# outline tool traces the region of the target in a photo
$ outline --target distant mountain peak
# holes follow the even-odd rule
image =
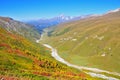
[[[9,22],[14,19],[11,18],[9,17],[1,17],[0,15],[0,19],[4,20],[5,21]]]
[[[65,15],[63,14],[61,14],[57,17],[65,17]]]
[[[62,20],[66,20],[65,21],[72,19],[72,17],[71,16],[67,16],[63,14],[60,15],[56,17]]]
[[[114,10],[110,10],[109,12],[106,13],[112,13],[120,11],[120,8],[118,8]]]

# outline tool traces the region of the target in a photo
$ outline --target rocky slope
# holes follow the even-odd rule
[[[11,19],[13,18],[5,17],[0,17],[0,24],[1,26],[0,27],[2,27],[8,31],[8,32],[21,35],[27,38],[35,41],[35,40],[40,38],[40,34],[37,32],[36,31],[33,26],[31,26],[27,24]]]

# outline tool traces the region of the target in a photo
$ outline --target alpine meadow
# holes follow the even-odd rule
[[[88,0],[82,1],[84,0],[33,0],[35,1],[29,0],[1,0],[0,3],[0,61],[0,80],[120,80],[120,22],[120,0],[94,0],[92,1]]]

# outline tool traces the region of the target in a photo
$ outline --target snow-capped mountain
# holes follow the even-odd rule
[[[36,30],[37,29],[40,33],[42,29],[52,26],[54,26],[61,23],[66,22],[71,20],[73,18],[70,16],[61,15],[53,18],[47,19],[32,20],[27,22],[28,23],[35,26]]]
[[[34,20],[28,21],[26,22],[32,25],[35,26],[36,29],[41,33],[43,29],[48,27],[55,26],[61,23],[69,22],[78,20],[87,18],[92,17],[94,17],[103,16],[107,14],[116,12],[120,11],[120,8],[113,10],[106,12],[108,13],[100,14],[94,14],[84,15],[72,17],[73,16],[66,16],[62,14],[58,16],[48,19],[44,19]]]
[[[106,13],[105,15],[108,14],[120,11],[120,8],[112,10],[111,10]]]
[[[65,21],[73,19],[74,18],[70,16],[66,16],[62,14],[63,15],[61,15],[55,18],[59,18],[61,20],[65,20]]]
[[[92,15],[87,15],[74,17],[70,16],[66,16],[62,14],[63,15],[59,15],[59,16],[48,19],[45,19],[33,20],[26,22],[28,23],[35,26],[35,27],[39,32],[43,31],[41,30],[48,27],[54,26],[61,23],[73,21],[78,20],[91,16]]]
[[[110,13],[116,12],[120,11],[120,8],[117,9],[113,10],[112,10],[107,13]]]

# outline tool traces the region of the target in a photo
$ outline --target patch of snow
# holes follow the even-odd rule
[[[104,56],[103,57],[107,55],[104,53],[100,56]]]
[[[107,14],[116,12],[120,11],[120,8],[117,9],[108,11],[108,12],[104,14],[102,15],[107,15]]]
[[[71,19],[71,17],[69,16],[65,16],[64,14],[60,14],[62,15],[58,16],[59,20],[61,17],[62,20],[66,20],[67,21]]]
[[[107,13],[110,13],[116,12],[120,11],[120,8],[117,9],[113,10],[112,10]]]
[[[65,41],[73,39],[71,38],[73,37],[68,37],[66,38],[61,38],[60,41]]]
[[[77,41],[77,39],[72,39],[72,41]]]
[[[41,40],[36,40],[36,43],[39,43],[40,41]]]
[[[110,50],[111,50],[111,48],[107,48]]]
[[[102,40],[104,39],[104,36],[98,37],[100,36],[96,35],[92,37],[95,39]]]
[[[66,16],[65,20],[69,20],[68,16],[67,18]]]
[[[104,36],[102,36],[97,38],[100,40],[103,40],[104,38]]]

